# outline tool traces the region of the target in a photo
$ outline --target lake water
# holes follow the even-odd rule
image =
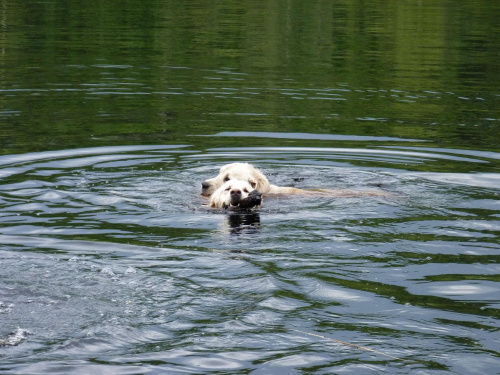
[[[3,0],[0,5],[0,366],[1,374],[203,374],[496,374],[500,366],[500,196],[500,47],[498,42],[500,5],[489,1],[451,2],[327,2],[141,1],[79,2]],[[273,184],[308,189],[382,190],[387,196],[327,197],[294,196],[265,199],[261,209],[245,214],[208,209],[200,194],[201,182],[216,175],[222,164],[248,161],[262,170]]]

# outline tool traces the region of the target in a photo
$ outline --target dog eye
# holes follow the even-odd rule
[[[231,190],[231,187],[229,187],[224,190],[227,191]]]
[[[248,189],[245,188],[244,191],[246,193],[248,193]]]
[[[256,182],[250,181],[250,185],[254,188],[256,187]]]
[[[230,180],[229,176],[227,176],[224,178],[224,182],[226,182]]]

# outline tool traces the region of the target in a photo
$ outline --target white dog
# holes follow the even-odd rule
[[[242,180],[229,180],[214,191],[210,198],[210,207],[215,208],[235,208],[239,207],[244,208],[249,208],[260,207],[261,199],[261,194],[252,187],[250,183]]]
[[[222,166],[219,173],[216,177],[202,181],[202,190],[201,194],[205,196],[212,196],[217,192],[217,196],[222,196],[222,192],[218,192],[219,188],[228,182],[244,182],[250,185],[250,188],[254,189],[263,194],[295,194],[319,196],[342,197],[369,196],[388,196],[391,194],[377,190],[368,190],[358,191],[354,190],[324,189],[306,190],[290,187],[281,187],[270,184],[268,180],[261,171],[247,163],[233,163]],[[219,207],[212,205],[211,199],[211,207]]]
[[[267,178],[256,168],[250,164],[246,163],[232,163],[221,167],[218,176],[207,180],[202,183],[202,195],[210,196],[221,186],[228,181],[238,180],[248,182],[252,188],[263,194],[296,194],[302,190],[290,187],[280,187],[270,184]]]

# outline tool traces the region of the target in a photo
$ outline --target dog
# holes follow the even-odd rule
[[[263,173],[252,165],[247,163],[231,163],[220,168],[219,174],[215,177],[202,182],[202,195],[207,196],[211,196],[220,186],[229,181],[238,180],[245,181],[250,184],[252,188],[258,191],[262,194],[294,194],[298,193],[302,190],[291,187],[281,187],[270,184],[268,180]]]
[[[210,207],[214,208],[233,209],[237,208],[242,209],[259,208],[261,204],[261,193],[254,189],[251,184],[246,181],[240,180],[228,180],[213,192],[210,197]]]
[[[202,186],[201,195],[209,197],[217,194],[217,202],[219,202],[223,193],[219,189],[223,186],[227,187],[231,185],[224,185],[230,182],[243,182],[247,184],[247,191],[257,190],[261,195],[281,195],[286,194],[314,196],[335,197],[377,196],[382,197],[391,196],[387,192],[376,190],[364,190],[360,191],[356,190],[334,189],[319,189],[307,190],[290,187],[282,187],[270,184],[265,175],[259,170],[252,165],[247,163],[231,163],[221,167],[219,173],[216,177],[203,181]],[[224,205],[216,203],[212,204],[213,199],[211,199],[211,207],[221,207]],[[252,190],[249,190],[249,185]]]

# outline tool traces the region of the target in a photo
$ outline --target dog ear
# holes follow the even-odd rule
[[[269,182],[265,176],[261,173],[260,172],[255,176],[254,181],[255,185],[252,184],[253,188],[260,192],[264,192],[268,191],[269,187]]]
[[[252,165],[247,163],[251,176],[248,181],[255,190],[260,191],[267,191],[269,186],[269,182],[262,172],[258,169],[256,168]]]

